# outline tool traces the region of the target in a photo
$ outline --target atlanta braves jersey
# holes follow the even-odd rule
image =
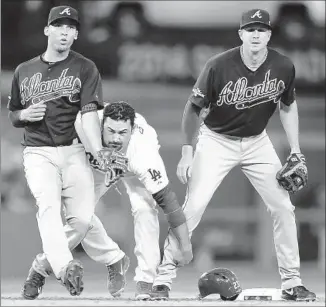
[[[205,125],[210,129],[218,133],[232,136],[247,137],[258,135],[265,129],[270,118],[275,111],[278,102],[281,100],[284,104],[289,105],[295,100],[295,87],[294,83],[295,75],[295,69],[293,64],[289,58],[281,54],[272,48],[268,48],[268,54],[266,60],[256,71],[252,71],[243,63],[240,53],[240,47],[236,47],[225,52],[214,56],[208,60],[196,82],[189,98],[190,101],[200,107],[210,108],[204,121]]]
[[[25,126],[24,140],[23,144],[27,146],[51,146],[70,145],[77,136],[74,126],[76,116],[83,106],[91,102],[97,103],[99,109],[103,108],[102,97],[101,77],[95,63],[75,51],[70,51],[68,57],[62,61],[51,63],[44,60],[41,55],[19,65],[15,71],[12,83],[11,94],[9,98],[8,107],[9,111],[15,111],[27,108],[32,104],[42,102],[46,103],[47,107],[43,120],[35,122],[28,122]]]

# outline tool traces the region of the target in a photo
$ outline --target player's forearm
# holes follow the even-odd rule
[[[166,217],[170,227],[174,234],[178,240],[183,250],[191,249],[191,245],[190,241],[189,232],[186,222],[186,219],[183,211],[178,201],[174,192],[170,189],[169,185],[163,189],[153,195],[153,197],[157,203],[162,209]]]
[[[301,151],[299,143],[299,125],[298,110],[296,101],[295,101],[289,106],[287,106],[282,103],[280,103],[280,119],[286,134],[291,149],[291,153],[300,153]]]
[[[97,111],[91,111],[93,112],[89,112],[82,114],[81,119],[82,127],[89,144],[91,148],[91,152],[96,158],[98,151],[102,149],[101,130],[100,126],[100,122]]]
[[[167,186],[156,193],[153,194],[153,197],[156,202],[162,209],[168,221],[171,228],[175,228],[179,226],[185,222],[186,220],[182,209],[176,197],[176,195],[170,188],[169,183]]]
[[[22,110],[19,110],[15,111],[9,111],[9,112],[8,116],[13,126],[17,128],[22,128],[26,126],[27,122],[20,119],[20,115]]]
[[[183,144],[188,145],[192,145],[194,141],[195,136],[197,135],[198,126],[199,122],[199,116],[201,109],[202,108],[200,108],[189,101],[188,101],[185,107],[183,116],[182,121],[181,128],[183,136]]]
[[[180,245],[182,251],[183,250],[191,250],[192,248],[189,231],[187,226],[186,222],[174,228],[171,228],[171,230],[177,239]]]

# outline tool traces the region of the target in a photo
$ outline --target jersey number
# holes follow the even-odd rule
[[[239,289],[240,287],[240,285],[238,281],[234,281],[233,284],[234,289]]]
[[[148,169],[149,174],[150,172],[151,178],[153,181],[156,181],[162,177],[160,171],[158,171],[154,169]]]

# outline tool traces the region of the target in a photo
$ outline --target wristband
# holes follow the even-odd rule
[[[189,151],[191,151],[191,155],[193,155],[193,146],[190,144],[184,144],[182,147],[182,155],[189,154]]]

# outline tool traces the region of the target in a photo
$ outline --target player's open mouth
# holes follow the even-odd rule
[[[109,147],[114,149],[118,149],[119,150],[122,146],[122,144],[111,144],[113,143],[109,144]]]

